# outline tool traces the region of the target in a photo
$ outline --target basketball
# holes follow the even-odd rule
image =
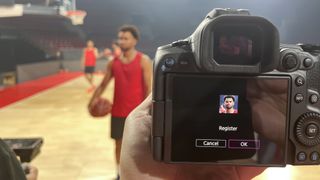
[[[94,103],[92,107],[90,108],[89,109],[90,114],[94,117],[101,117],[105,116],[110,113],[112,109],[112,105],[110,101],[107,99],[103,98],[99,98],[92,103]]]

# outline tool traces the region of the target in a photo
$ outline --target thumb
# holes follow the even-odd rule
[[[148,113],[152,104],[152,94],[150,93],[146,99],[135,109],[135,111],[146,112]]]

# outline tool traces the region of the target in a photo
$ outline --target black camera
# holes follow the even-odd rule
[[[155,160],[171,163],[207,163],[264,166],[285,166],[286,164],[303,165],[319,164],[320,142],[320,104],[319,100],[320,82],[320,72],[319,53],[309,46],[297,45],[280,45],[278,32],[275,26],[267,20],[261,17],[253,16],[246,10],[220,9],[214,9],[205,18],[190,37],[158,48],[154,62],[152,147],[153,156]]]

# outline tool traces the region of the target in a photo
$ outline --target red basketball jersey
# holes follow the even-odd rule
[[[145,96],[145,90],[144,85],[143,74],[141,65],[141,61],[142,53],[137,52],[136,56],[130,63],[126,64],[122,63],[120,59],[116,57],[112,65],[112,72],[115,79],[114,99],[113,103],[112,112],[112,116],[119,117],[125,117],[136,107],[142,102]]]
[[[96,64],[96,62],[95,49],[87,49],[86,47],[85,52],[85,66],[95,66]]]

